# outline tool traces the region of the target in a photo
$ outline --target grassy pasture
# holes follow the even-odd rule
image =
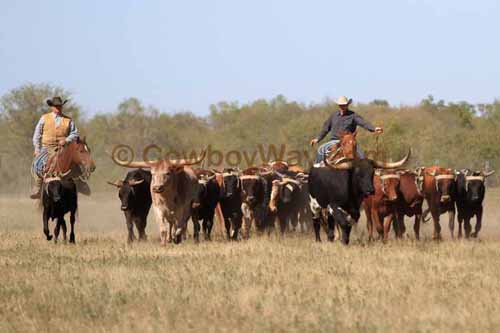
[[[30,200],[19,196],[0,197],[0,331],[121,331],[206,331],[210,332],[257,331],[458,331],[500,331],[500,225],[498,220],[500,191],[491,191],[487,194],[486,215],[479,241],[450,241],[447,222],[442,221],[444,241],[437,243],[430,240],[432,228],[429,223],[422,227],[423,241],[413,241],[412,223],[406,222],[410,237],[402,241],[391,240],[388,244],[367,244],[364,219],[354,232],[352,245],[345,247],[337,243],[314,243],[312,234],[263,237],[235,243],[228,243],[218,237],[212,242],[193,243],[192,239],[178,246],[159,247],[156,223],[150,218],[147,230],[149,239],[146,243],[127,245],[125,228],[116,193],[97,193],[91,198],[81,198],[76,246],[44,241],[39,212]]]

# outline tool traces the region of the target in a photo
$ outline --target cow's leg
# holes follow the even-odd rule
[[[328,225],[327,233],[327,237],[328,241],[333,242],[335,237],[335,232],[334,234],[335,226],[335,220],[333,215],[329,214],[327,216],[327,227]]]
[[[61,226],[63,234],[63,242],[66,243],[67,239],[67,228],[65,220],[63,220],[61,224]],[[72,215],[73,216],[74,216],[74,212],[71,212],[70,215],[70,220]]]
[[[316,217],[318,218],[313,218],[313,224],[315,235],[316,240],[317,242],[321,242],[320,234],[321,226],[321,217]]]
[[[49,214],[48,209],[44,209],[43,216],[43,231],[46,237],[47,241],[53,240],[52,239],[52,235],[50,235],[50,232],[48,224],[49,222]]]
[[[288,220],[286,216],[279,216],[278,214],[277,219],[279,224],[281,236],[282,234],[283,236],[288,226]]]
[[[418,213],[416,214],[415,215],[414,228],[414,232],[416,240],[420,240],[420,234],[419,236],[420,230],[420,226],[422,218],[422,215]],[[404,215],[402,217],[404,220]]]
[[[237,216],[232,219],[232,232],[231,239],[235,241],[239,240],[238,239],[238,235],[242,225],[242,218],[241,216]]]
[[[348,245],[350,240],[350,233],[352,228],[350,225],[346,224],[347,225],[341,225],[342,237],[342,242],[344,245]]]
[[[232,224],[231,219],[227,218],[224,218],[225,227],[226,231],[226,235],[228,240],[231,240],[231,226]]]
[[[139,241],[146,241],[147,239],[147,237],[145,231],[146,226],[147,222],[147,216],[140,216],[136,221],[136,226],[138,233],[138,237]]]
[[[209,218],[208,217],[207,226],[207,238],[210,242],[212,240],[211,238],[211,234],[214,224],[214,214],[211,214]]]
[[[368,241],[371,242],[373,241],[373,222],[371,214],[371,211],[367,209],[365,209],[366,220],[367,226],[368,237]]]
[[[322,210],[320,205],[319,204],[316,199],[311,196],[309,196],[309,208],[311,212],[312,216],[313,229],[314,229],[316,241],[319,242],[321,241],[320,234],[321,227],[322,221]]]
[[[199,242],[200,224],[198,217],[199,216],[192,216],[193,226],[194,234],[193,238],[194,237],[195,242]]]
[[[383,239],[384,243],[388,241],[388,238],[392,222],[393,218],[393,214],[390,214],[384,218],[383,219],[384,223],[383,224],[384,231],[383,232]],[[399,236],[398,238],[400,238]]]
[[[76,219],[76,218],[75,214],[71,214],[73,215],[70,215],[70,233],[69,242],[74,244],[76,240],[75,239],[74,227]]]
[[[465,238],[467,238],[468,239],[471,235],[471,224],[470,222],[471,218],[470,216],[466,216],[464,219],[464,230]]]
[[[127,242],[130,243],[132,243],[135,239],[134,230],[133,232],[134,222],[134,217],[130,216],[128,216],[127,215],[126,220],[128,235]]]
[[[440,217],[439,209],[433,209],[435,210],[431,210],[431,213],[434,225],[433,238],[435,240],[441,240],[441,234]]]
[[[462,214],[461,215],[459,211],[457,218],[458,226],[458,236],[457,236],[460,240],[463,236],[462,231],[462,225],[464,221]]]
[[[482,221],[483,209],[484,208],[480,207],[477,212],[476,215],[476,223],[474,232],[471,236],[475,238],[479,237],[478,236],[479,230],[480,232],[482,225]]]
[[[56,244],[59,236],[59,235],[61,227],[61,222],[63,219],[62,217],[58,217],[56,223],[56,225],[54,231],[54,241]]]
[[[380,217],[376,208],[374,206],[371,211],[371,213],[373,224],[374,224],[379,236],[379,239],[383,239],[384,231],[384,229],[383,222],[380,221],[384,219]]]
[[[204,240],[208,240],[209,236],[208,235],[208,218],[206,217],[204,217],[202,221],[202,229],[204,237]]]
[[[242,235],[243,239],[248,239],[250,235],[250,231],[252,224],[252,220],[254,219],[254,215],[251,210],[249,206],[245,203],[243,203],[241,207],[241,208],[243,215]]]
[[[203,223],[204,225],[205,240],[211,241],[211,234],[214,223],[213,218],[214,220],[214,217],[212,213],[208,218],[204,219]]]
[[[397,238],[402,238],[406,231],[406,230],[404,222],[404,214],[400,213],[402,212],[397,212],[393,218],[394,218],[393,222],[394,226],[394,230]]]
[[[449,222],[449,226],[451,237],[453,240],[455,236],[454,234],[455,210],[454,208],[448,211]]]

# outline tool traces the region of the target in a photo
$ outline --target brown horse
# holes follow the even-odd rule
[[[68,176],[72,178],[81,177],[85,179],[89,178],[91,173],[95,170],[95,164],[91,156],[89,148],[84,137],[72,142],[66,146],[57,148],[55,154],[49,158],[45,167],[44,172],[45,175],[57,175],[65,177]]]
[[[352,160],[360,158],[357,153],[357,142],[356,140],[357,132],[352,133],[350,132],[339,132],[340,141],[338,144],[334,144],[330,149],[327,158],[329,162],[333,163],[337,163],[343,160]]]

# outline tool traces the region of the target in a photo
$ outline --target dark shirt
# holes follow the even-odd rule
[[[317,138],[318,142],[322,140],[330,131],[331,133],[331,140],[340,140],[339,134],[342,132],[346,132],[355,133],[357,126],[360,126],[371,132],[375,132],[375,127],[369,122],[364,119],[353,111],[347,110],[342,116],[339,111],[334,113],[326,120],[320,133]]]

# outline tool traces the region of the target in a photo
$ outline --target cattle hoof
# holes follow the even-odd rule
[[[47,235],[46,237],[47,241],[51,241],[53,237],[52,235]]]

